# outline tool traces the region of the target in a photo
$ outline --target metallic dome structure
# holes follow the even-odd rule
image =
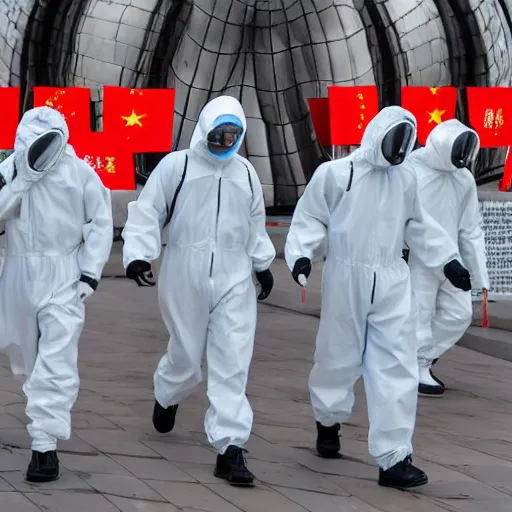
[[[32,86],[86,86],[92,88],[91,126],[101,130],[101,84],[146,88],[175,87],[174,148],[187,147],[200,110],[209,99],[224,93],[240,98],[248,118],[248,136],[243,150],[257,170],[264,187],[267,206],[293,207],[316,166],[326,158],[317,141],[306,99],[326,95],[328,85],[377,85],[382,106],[399,103],[401,85],[456,86],[461,88],[458,117],[467,123],[466,86],[510,86],[512,77],[512,0],[0,0],[0,86],[22,86],[22,110],[32,107]],[[501,173],[506,150],[483,150],[475,173],[479,180],[492,179]],[[139,173],[149,173],[162,155],[137,158]]]

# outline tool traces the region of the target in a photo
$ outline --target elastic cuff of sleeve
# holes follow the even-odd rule
[[[96,291],[96,290],[98,286],[98,282],[97,280],[86,275],[82,274],[80,278],[80,281],[85,283],[89,285],[90,286],[92,290]]]

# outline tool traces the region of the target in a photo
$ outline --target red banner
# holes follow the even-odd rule
[[[174,89],[134,89],[106,86],[103,88],[104,106],[103,130],[108,133],[117,135],[133,153],[158,152],[170,152],[172,147],[172,127],[175,93]]]
[[[69,128],[70,134],[70,144],[80,143],[80,139],[90,133],[90,89],[79,87],[58,88],[48,87],[34,87],[34,107],[47,106],[55,109],[61,113],[65,118]]]
[[[107,137],[104,132],[93,132],[80,140],[74,147],[78,157],[82,159],[92,167],[97,173],[106,187],[112,190],[132,190],[136,189],[135,176],[134,161],[132,152],[118,144],[112,139]]]
[[[98,172],[106,186],[112,189],[131,189],[135,188],[133,154],[148,152],[169,152],[172,147],[172,130],[175,93],[173,89],[135,89],[116,87],[104,87],[104,131],[95,133],[90,131],[90,92],[88,88],[74,87],[63,88],[47,87],[34,87],[34,106],[47,105],[61,112],[66,118],[70,131],[70,141],[79,156],[89,161]],[[378,95],[376,86],[331,86],[328,90],[328,98],[308,98],[313,123],[321,146],[359,144],[367,124],[378,113]],[[512,126],[508,124],[512,114],[512,88],[492,87],[488,88],[467,88],[470,124],[480,135],[482,147],[506,147],[512,144]],[[457,91],[452,87],[403,87],[402,92],[402,105],[416,116],[418,123],[418,140],[423,144],[434,126],[441,122],[454,117]],[[4,106],[3,128],[0,133],[0,150],[12,149],[19,120],[20,88],[0,88],[0,98]],[[512,163],[507,160],[506,170],[507,177],[502,186],[511,181]]]
[[[308,103],[311,115],[312,122],[314,127],[319,144],[323,147],[327,147],[331,145],[330,117],[329,112],[329,102],[328,98],[308,98]]]
[[[18,123],[20,100],[20,87],[14,87],[10,88],[6,87],[2,87],[0,90],[0,102],[2,105],[2,128],[0,131],[0,150],[11,150],[14,146],[16,131]]]
[[[482,88],[468,87],[467,92],[469,110],[470,124],[479,134],[482,148],[506,146],[512,145],[512,89],[503,87]]]
[[[416,117],[418,128],[418,141],[421,145],[425,145],[428,136],[434,127],[444,121],[455,118],[457,99],[457,89],[454,87],[403,87],[401,91],[401,103],[402,107],[410,111]]]
[[[330,86],[328,89],[328,95],[330,115],[330,121],[331,143],[334,145],[355,145],[360,144],[363,133],[368,123],[379,112],[378,95],[377,90],[375,86]]]

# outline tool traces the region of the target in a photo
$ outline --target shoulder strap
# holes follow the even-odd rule
[[[164,223],[163,227],[166,227],[170,222],[172,218],[175,208],[177,200],[178,195],[183,185],[186,175],[188,164],[188,153],[185,156],[185,161],[183,173],[181,179],[175,192]]]
[[[254,193],[252,180],[250,170],[248,166],[244,163],[245,166],[247,170],[248,179],[250,187],[252,197],[253,195],[254,197]]]

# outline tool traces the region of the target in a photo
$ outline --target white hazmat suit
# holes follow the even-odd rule
[[[252,165],[236,153],[225,159],[216,158],[208,152],[206,138],[216,119],[222,116],[235,116],[243,125],[243,134],[246,129],[245,116],[239,101],[226,96],[213,99],[202,111],[191,141],[191,149],[172,153],[166,156],[153,171],[137,201],[128,204],[128,219],[123,232],[124,244],[123,258],[126,269],[134,261],[152,262],[160,256],[163,228],[168,242],[163,254],[159,278],[159,302],[163,318],[170,335],[167,352],[161,360],[154,376],[155,399],[162,407],[167,408],[181,403],[202,380],[202,355],[206,346],[208,369],[208,396],[210,405],[205,418],[205,428],[210,442],[222,455],[230,445],[241,447],[248,441],[252,427],[253,413],[245,393],[254,340],[257,314],[256,292],[252,277],[253,273],[267,270],[275,257],[275,250],[266,231],[264,199],[260,182]],[[175,208],[169,223],[165,223],[175,196]]]
[[[70,411],[76,400],[79,388],[77,360],[79,338],[84,327],[85,307],[80,295],[89,295],[101,277],[102,270],[110,254],[113,232],[110,192],[103,185],[94,170],[77,157],[72,147],[68,145],[68,127],[62,115],[49,107],[40,107],[26,112],[18,126],[13,154],[0,165],[3,186],[0,191],[0,221],[5,222],[6,251],[3,269],[0,279],[0,350],[9,356],[13,373],[28,376],[23,387],[27,400],[26,414],[31,420],[28,430],[33,439],[32,450],[43,453],[55,450],[57,439],[69,439],[71,431]],[[50,132],[60,134],[62,147],[57,149],[55,161],[42,173],[29,166],[27,156],[29,149],[40,137]]]
[[[412,126],[414,135],[405,153],[410,153],[416,134],[416,122],[411,113],[399,107],[389,107],[382,110],[368,125],[363,137],[361,147],[345,158],[323,164],[316,171],[297,205],[285,246],[286,261],[291,271],[300,257],[311,258],[326,236],[328,250],[323,272],[321,320],[317,337],[314,363],[309,382],[312,404],[317,422],[326,427],[345,422],[350,417],[354,402],[354,383],[363,374],[368,405],[369,423],[369,450],[384,471],[411,455],[416,413],[418,377],[414,333],[415,312],[408,266],[402,258],[403,240],[419,254],[430,269],[441,274],[445,264],[457,257],[457,248],[441,227],[425,214],[418,202],[416,177],[407,165],[391,166],[384,157],[381,148],[385,135],[402,122]]]
[[[489,289],[489,280],[486,265],[485,240],[481,225],[481,218],[475,180],[469,169],[456,167],[452,161],[452,150],[458,137],[469,132],[473,134],[477,145],[478,134],[454,119],[439,124],[431,133],[426,142],[426,146],[415,151],[409,156],[408,164],[415,172],[418,183],[418,196],[423,208],[443,226],[459,249],[462,261],[471,273],[472,288]],[[409,263],[414,292],[418,301],[419,308],[417,332],[419,347],[418,358],[420,366],[420,384],[424,379],[426,384],[436,385],[429,381],[428,372],[433,360],[438,358],[459,340],[472,322],[472,306],[471,293],[457,289],[450,282],[434,273],[424,265],[425,258],[412,249],[409,255]],[[479,149],[476,145],[474,158]],[[422,374],[426,375],[422,380]]]

